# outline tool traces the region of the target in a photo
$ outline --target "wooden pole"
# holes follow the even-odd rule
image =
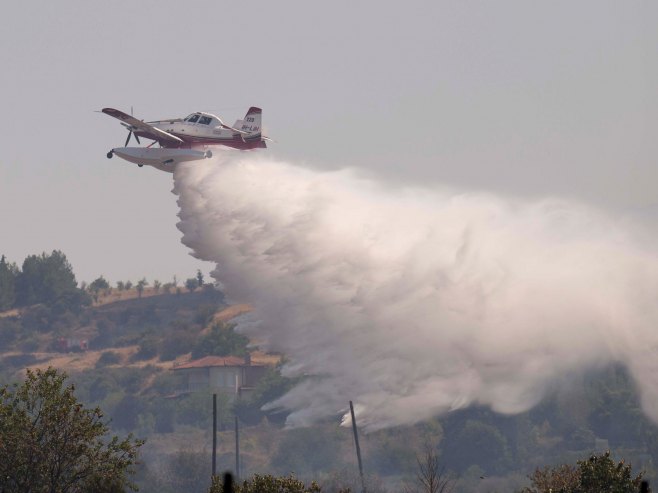
[[[216,460],[217,438],[217,395],[215,392],[213,395],[213,434],[212,457],[212,477],[216,476]]]
[[[239,417],[235,416],[235,467],[236,483],[239,483],[240,479],[240,467],[239,444],[239,429],[238,418]]]
[[[365,481],[364,478],[362,461],[357,428],[353,404],[352,401],[349,401],[353,432],[356,450],[359,470],[362,488],[362,493],[366,493]]]

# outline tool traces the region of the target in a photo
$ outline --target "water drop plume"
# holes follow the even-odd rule
[[[349,399],[356,401],[360,424],[370,429],[417,422],[435,415],[478,403],[501,413],[518,413],[533,407],[555,386],[572,375],[615,362],[626,364],[637,383],[647,415],[658,421],[658,302],[658,254],[637,241],[629,224],[575,201],[552,199],[528,201],[441,189],[397,188],[366,179],[349,170],[326,172],[314,171],[251,153],[225,152],[210,160],[180,165],[175,174],[182,240],[198,258],[217,263],[212,274],[232,300],[253,303],[257,321],[240,328],[266,349],[286,354],[285,374],[307,376],[300,385],[270,405],[290,409],[289,425],[304,425],[345,412]]]

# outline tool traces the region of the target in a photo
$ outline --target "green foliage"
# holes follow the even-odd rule
[[[47,370],[28,371],[24,383],[0,388],[0,458],[0,491],[43,491],[70,492],[123,490],[127,488],[134,489],[128,478],[137,459],[137,451],[143,442],[129,437],[123,440],[115,436],[107,439],[108,427],[102,420],[102,412],[98,408],[88,409],[78,402],[74,395],[72,386],[65,386],[66,375],[51,368]]]
[[[208,486],[210,482],[210,465],[207,453],[190,450],[179,450],[171,455],[170,453],[166,463],[166,467],[162,481],[164,488],[172,492],[203,492],[208,490]]]
[[[176,407],[176,421],[178,424],[189,425],[204,429],[210,429],[212,417],[212,394],[198,392],[188,394],[180,397],[177,402]],[[217,395],[217,408],[218,422],[220,426],[227,426],[231,424],[233,417],[229,404],[228,397],[221,393]]]
[[[538,469],[530,476],[532,487],[524,489],[522,493],[638,493],[642,479],[642,473],[633,478],[631,466],[625,464],[623,460],[617,463],[613,460],[609,451],[599,455],[593,455],[587,459],[577,462],[577,466],[563,465]]]
[[[216,304],[205,304],[200,306],[195,314],[194,318],[194,322],[202,326],[205,326],[212,321],[214,315],[216,311]]]
[[[198,268],[196,277],[197,283],[197,284],[199,287],[203,287],[204,283],[204,277],[201,271]]]
[[[270,368],[260,380],[254,390],[248,397],[240,399],[235,403],[234,408],[236,415],[243,421],[248,424],[255,424],[261,421],[264,416],[268,416],[269,419],[275,421],[283,420],[288,413],[277,411],[263,411],[262,407],[266,404],[280,397],[291,389],[295,385],[298,380],[282,376],[279,368]]]
[[[139,346],[139,350],[134,356],[136,360],[146,360],[151,359],[158,355],[160,341],[158,337],[153,334],[145,334],[140,341]]]
[[[234,493],[321,493],[321,489],[316,482],[311,482],[308,486],[302,481],[298,479],[292,474],[280,477],[269,475],[263,475],[256,474],[239,484],[234,486]],[[216,476],[212,478],[212,485],[208,493],[222,493],[223,489],[222,478]]]
[[[89,284],[88,289],[90,291],[96,293],[102,290],[106,290],[110,288],[110,286],[107,280],[101,275],[101,276],[94,280],[93,282]]]
[[[151,365],[148,365],[142,368],[130,367],[114,369],[113,373],[114,377],[120,388],[122,388],[125,392],[134,394],[139,392],[144,387],[146,382],[153,374],[157,372],[157,369]]]
[[[642,473],[635,477],[632,476],[632,469],[630,465],[626,465],[622,459],[618,464],[612,459],[609,451],[601,455],[592,455],[588,460],[578,461],[580,480],[579,487],[573,493],[636,493],[639,489],[640,484],[642,480]]]
[[[112,426],[124,430],[133,430],[137,427],[139,415],[144,411],[146,407],[144,402],[136,396],[131,394],[126,394],[117,405],[112,412]]]
[[[104,351],[99,358],[96,364],[96,368],[102,368],[109,365],[115,365],[121,363],[121,357],[119,353],[112,351]]]
[[[117,386],[113,378],[105,372],[94,379],[89,386],[88,391],[88,398],[92,401],[96,402],[104,400],[112,391],[116,390]]]
[[[76,310],[90,302],[88,295],[77,288],[77,283],[70,264],[62,252],[55,250],[51,254],[31,255],[24,260],[21,271],[18,275],[16,281],[16,305],[24,306],[41,303],[51,306],[59,305],[64,308]]]
[[[196,359],[207,355],[226,356],[231,355],[242,356],[246,355],[249,338],[241,334],[236,333],[233,325],[218,323],[212,326],[210,333],[202,337],[194,347],[192,351],[192,357]]]
[[[191,351],[196,341],[196,336],[192,331],[187,328],[182,328],[179,330],[173,330],[167,333],[161,341],[160,344],[160,359],[163,361],[170,361],[175,359],[176,357]]]
[[[182,376],[170,371],[166,371],[158,374],[153,381],[151,388],[159,395],[169,395],[174,393],[180,389],[182,384]]]
[[[15,264],[7,264],[4,254],[0,259],[0,311],[4,311],[13,307],[16,301],[15,290],[15,284],[18,274],[18,270]]]
[[[145,287],[148,285],[148,281],[144,278],[137,282],[136,289],[138,293],[138,297],[142,298],[141,297]]]
[[[21,319],[23,327],[31,332],[35,331],[44,332],[50,328],[54,317],[51,309],[43,305],[37,305],[25,312]]]
[[[196,278],[188,278],[185,283],[185,287],[191,292],[194,292],[199,286],[199,284]]]

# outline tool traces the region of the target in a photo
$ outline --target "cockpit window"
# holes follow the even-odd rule
[[[200,124],[209,125],[212,120],[212,118],[207,116],[201,116],[200,120],[199,118],[199,122]]]
[[[199,118],[199,116],[198,114],[194,114],[190,116],[187,119],[188,122],[193,123],[197,122]]]

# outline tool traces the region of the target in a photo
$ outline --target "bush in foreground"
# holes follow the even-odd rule
[[[90,491],[105,492],[135,489],[129,478],[137,459],[137,450],[144,443],[129,436],[121,441],[118,437],[108,437],[108,427],[102,420],[103,414],[99,408],[87,409],[76,400],[73,385],[65,386],[66,375],[50,368],[46,370],[28,371],[24,383],[0,388],[0,491],[49,491],[65,493]]]
[[[270,475],[264,475],[254,474],[252,477],[238,484],[234,485],[233,489],[234,493],[321,493],[321,488],[314,482],[307,486],[304,482],[298,479],[293,475],[279,477]],[[213,478],[211,487],[208,493],[224,493],[222,478],[215,476]]]
[[[637,493],[640,489],[642,478],[642,473],[634,477],[630,465],[625,464],[623,460],[617,463],[611,458],[610,451],[600,455],[593,455],[588,459],[577,462],[577,466],[563,465],[552,468],[537,469],[530,477],[533,487],[525,489],[522,493],[555,493],[559,492],[580,493]]]

